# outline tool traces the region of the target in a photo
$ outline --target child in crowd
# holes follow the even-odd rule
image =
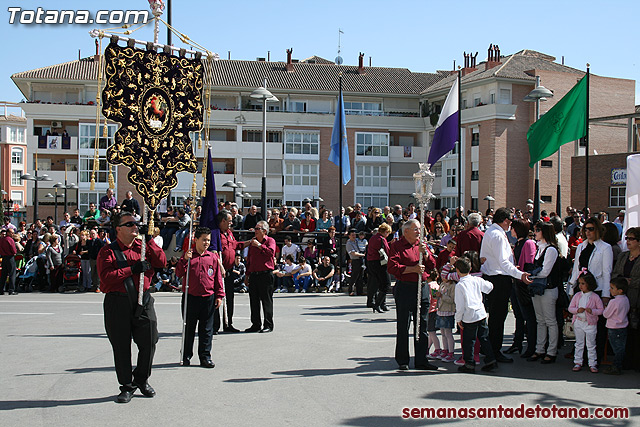
[[[237,253],[234,260],[234,265],[229,273],[229,277],[233,280],[234,292],[245,293],[249,291],[246,285],[245,286],[246,269],[245,265],[242,261],[241,253]]]
[[[298,293],[299,292],[306,293],[313,279],[311,266],[307,263],[305,258],[301,257],[299,261],[299,265],[292,270],[294,285],[295,283],[295,292]],[[302,288],[302,290],[299,289]]]
[[[568,311],[574,315],[572,321],[575,334],[575,340],[574,363],[573,371],[577,372],[582,369],[584,348],[586,342],[588,357],[588,362],[592,373],[598,373],[597,362],[596,339],[598,316],[602,314],[604,310],[602,301],[598,295],[593,291],[597,288],[597,282],[593,274],[584,269],[578,279],[578,283],[580,291],[575,294],[571,301]],[[538,359],[544,356],[538,355]]]
[[[428,356],[433,359],[440,359],[442,352],[437,334],[436,322],[437,316],[437,306],[438,302],[437,293],[440,287],[437,281],[438,275],[437,270],[432,270],[429,274],[429,278],[430,282],[428,283],[430,292],[430,304],[428,314],[427,328],[428,336],[428,345],[427,352],[430,349],[432,344],[434,345],[434,351]]]
[[[330,289],[329,287],[328,292],[339,292],[340,290],[340,284],[342,283],[346,283],[346,279],[344,274],[341,272],[341,268],[340,266],[336,266],[334,275],[331,284]]]
[[[440,272],[443,266],[447,264],[450,260],[451,254],[455,249],[456,245],[456,239],[450,239],[447,243],[445,249],[441,250],[438,254],[436,264],[436,269]]]
[[[471,261],[465,257],[459,257],[454,264],[457,274],[461,277],[455,288],[455,320],[462,331],[462,342],[465,364],[458,368],[458,372],[469,373],[475,373],[475,366],[473,348],[477,337],[482,351],[485,356],[485,364],[481,369],[485,371],[494,371],[498,366],[491,345],[488,339],[487,315],[484,306],[482,293],[487,294],[493,290],[492,283],[484,279],[470,275],[471,269]]]
[[[610,375],[620,375],[625,352],[626,340],[627,340],[628,314],[630,307],[629,299],[626,295],[628,288],[628,283],[626,278],[622,277],[616,277],[611,280],[610,287],[610,293],[612,298],[604,310],[603,315],[607,320],[606,325],[608,331],[609,341],[614,352],[615,356],[613,364],[606,368],[603,372]]]
[[[438,299],[437,306],[437,311],[436,328],[440,329],[443,342],[443,350],[440,359],[444,362],[455,362],[454,351],[455,343],[452,330],[454,327],[454,315],[456,310],[455,305],[455,281],[443,281],[440,286],[439,290],[436,294]]]

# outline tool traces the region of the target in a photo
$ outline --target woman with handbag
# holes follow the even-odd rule
[[[373,313],[381,313],[388,310],[386,303],[386,294],[390,286],[390,280],[386,265],[388,258],[389,246],[386,239],[392,230],[388,224],[384,223],[378,227],[378,232],[370,238],[366,253],[367,267],[369,271],[369,279],[367,285],[368,304],[372,305]]]
[[[627,251],[622,252],[618,258],[612,273],[612,277],[622,277],[626,278],[629,284],[627,295],[630,303],[629,320],[629,325],[627,329],[627,338],[625,359],[623,363],[624,368],[640,369],[640,263],[637,258],[640,258],[640,227],[632,227],[627,230],[625,234],[627,247]]]
[[[554,268],[559,254],[554,227],[551,223],[539,221],[535,226],[535,237],[537,241],[537,250],[534,260],[534,266],[542,269],[535,276],[534,282],[530,285],[532,292],[532,298],[537,324],[537,335],[536,352],[526,360],[535,361],[541,360],[541,364],[550,364],[556,361],[559,331],[556,315],[556,302],[558,298],[558,287],[560,283],[559,279],[558,268]],[[537,290],[532,286],[541,279],[546,279],[546,287]],[[545,346],[548,335],[549,341],[545,355]]]

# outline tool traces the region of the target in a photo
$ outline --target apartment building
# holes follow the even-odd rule
[[[10,216],[15,224],[24,218],[26,186],[24,181],[19,178],[27,170],[27,119],[21,116],[14,103],[2,103],[0,107],[4,112],[0,117],[0,181],[3,193],[1,199],[3,211]]]

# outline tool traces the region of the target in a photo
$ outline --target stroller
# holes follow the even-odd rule
[[[73,290],[82,291],[81,286],[80,280],[81,270],[81,260],[80,256],[73,254],[68,254],[64,261],[63,279],[63,283],[58,290],[62,293],[68,290]]]
[[[38,257],[33,257],[26,262],[26,263],[19,271],[18,279],[16,287],[19,292],[31,292],[33,289],[33,283],[37,276],[38,268],[36,261]]]

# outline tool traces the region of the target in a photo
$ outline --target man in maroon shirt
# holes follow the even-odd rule
[[[479,224],[483,221],[481,215],[477,213],[471,213],[469,216],[464,230],[460,232],[456,238],[456,247],[452,256],[461,256],[468,251],[475,251],[479,254],[484,233],[478,228]]]
[[[8,284],[5,286],[9,295],[17,295],[15,288],[16,269],[15,256],[17,253],[14,237],[13,239],[14,232],[12,228],[8,228],[2,233],[4,234],[0,239],[0,257],[2,257],[2,273],[0,277],[0,295],[4,294],[5,285],[8,278]]]
[[[224,332],[235,333],[240,331],[231,325],[234,311],[234,283],[231,274],[235,260],[236,251],[244,249],[243,242],[236,241],[230,228],[233,220],[230,211],[223,210],[218,214],[217,218],[220,230],[221,245],[222,263],[224,267],[225,273],[224,285],[226,298],[225,299],[227,318],[220,321],[220,310],[216,307],[214,315],[214,327],[213,325],[214,334],[218,332],[222,323]]]
[[[402,225],[402,237],[390,245],[387,267],[389,273],[395,276],[397,280],[394,294],[396,302],[397,320],[397,330],[395,358],[400,370],[407,370],[410,361],[409,346],[409,324],[412,313],[417,319],[417,295],[419,275],[422,274],[422,284],[420,320],[420,335],[415,346],[415,355],[414,364],[416,369],[425,370],[438,370],[436,366],[428,362],[427,355],[428,344],[427,321],[430,294],[428,284],[428,277],[426,272],[434,269],[436,264],[433,256],[423,243],[419,243],[420,231],[420,222],[412,218]],[[421,252],[423,255],[423,266],[418,265]],[[414,331],[417,326],[414,322]]]
[[[193,352],[196,324],[198,324],[198,353],[201,367],[214,368],[215,364],[211,359],[211,353],[213,334],[214,310],[220,306],[225,295],[221,263],[218,254],[207,250],[211,242],[211,230],[207,227],[198,227],[195,231],[195,252],[188,249],[178,263],[175,276],[183,278],[182,282],[186,284],[187,267],[189,272],[184,350],[182,357],[183,366],[189,366]],[[184,295],[185,286],[183,286],[182,308],[184,313],[185,300]]]
[[[274,326],[273,319],[273,290],[274,282],[273,271],[275,268],[275,260],[276,244],[274,239],[267,236],[269,229],[267,221],[259,221],[254,228],[255,232],[255,237],[248,242],[249,248],[247,259],[247,272],[250,304],[251,320],[252,326],[244,331],[247,332],[258,332],[267,333],[272,331]],[[261,304],[264,311],[264,324],[262,323],[260,309]]]
[[[366,252],[366,256],[369,279],[367,285],[368,302],[367,306],[371,306],[374,312],[382,313],[384,311],[388,311],[386,304],[386,294],[390,284],[390,280],[386,266],[389,250],[389,246],[387,241],[387,237],[392,231],[391,226],[383,222],[378,228],[378,233],[373,235],[370,239]],[[381,258],[381,250],[385,255]]]
[[[151,373],[153,357],[158,339],[157,322],[153,299],[148,291],[154,271],[151,267],[160,268],[166,266],[166,255],[150,237],[146,244],[145,261],[141,261],[141,241],[137,239],[139,232],[137,222],[130,212],[112,215],[111,222],[116,231],[117,241],[103,247],[98,254],[97,263],[101,291],[106,294],[104,301],[104,318],[106,332],[113,349],[115,366],[121,392],[117,399],[117,403],[128,403],[137,387],[146,397],[153,397],[156,391],[146,382]],[[144,273],[144,286],[145,294],[143,298],[144,309],[140,315],[136,317],[137,299],[141,273]],[[132,373],[131,352],[131,341],[132,337],[138,348],[137,367]],[[122,255],[124,259],[119,259],[119,255],[114,250]]]

